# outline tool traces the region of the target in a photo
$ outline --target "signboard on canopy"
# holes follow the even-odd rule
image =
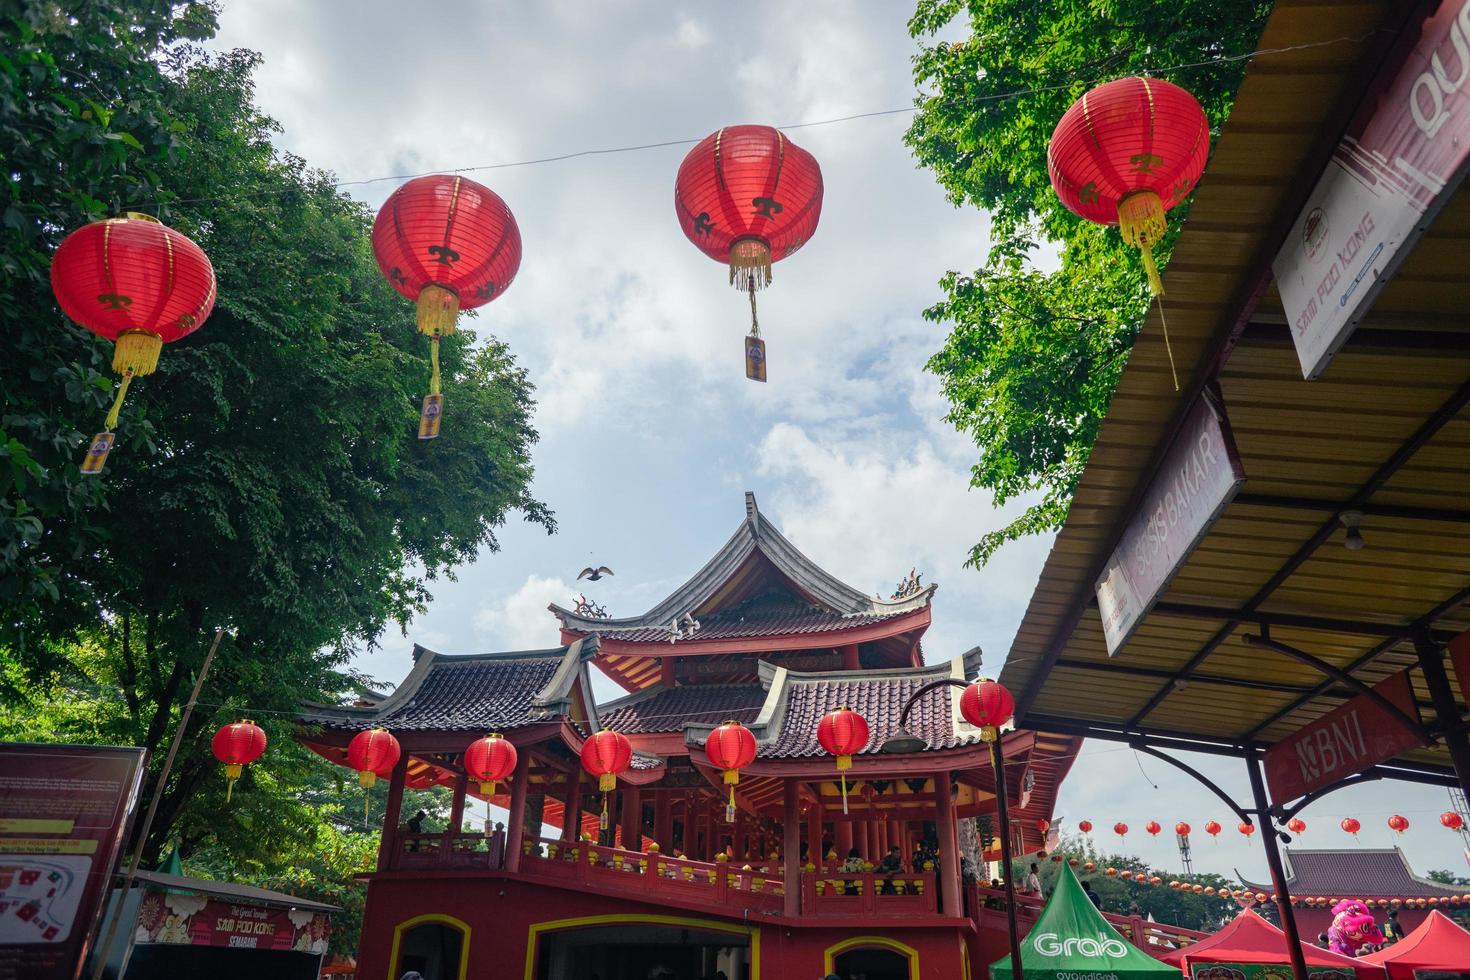
[[[1290,964],[1240,963],[1192,963],[1190,976],[1191,980],[1283,980],[1291,975]],[[1315,967],[1308,965],[1307,976],[1312,980],[1356,980],[1351,972],[1329,967]]]
[[[197,893],[172,891],[165,893],[148,893],[139,907],[134,940],[138,945],[167,944],[302,952],[320,955],[327,951],[330,933],[330,921],[327,913],[302,909],[283,909],[214,899]]]
[[[1462,181],[1470,163],[1470,87],[1464,86],[1470,71],[1470,0],[1441,0],[1427,17],[1407,28],[1400,48],[1388,59],[1337,148],[1272,265],[1304,376],[1311,380],[1322,373],[1431,222]]]
[[[1419,727],[1412,730],[1367,695],[1359,695],[1271,747],[1265,754],[1265,775],[1273,798],[1278,804],[1293,800],[1428,743]],[[1419,717],[1407,669],[1380,682],[1374,689],[1416,722]]]
[[[1208,392],[1194,406],[1171,445],[1142,502],[1096,582],[1095,591],[1109,655],[1116,655],[1244,481],[1245,475],[1227,419]]]
[[[79,974],[131,820],[143,774],[144,749],[56,745],[0,744],[0,977],[17,980],[71,980]]]

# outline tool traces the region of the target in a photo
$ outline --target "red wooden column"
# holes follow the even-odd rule
[[[661,850],[666,853],[670,853],[672,844],[671,837],[671,823],[670,800],[667,791],[655,791],[655,809],[654,836]]]
[[[821,803],[813,803],[810,807],[807,817],[808,861],[815,865],[820,866],[824,857],[824,852],[822,846],[823,828]]]
[[[623,838],[623,849],[633,851],[642,851],[642,811],[639,787],[625,786],[622,792],[622,804],[621,823]]]
[[[748,845],[747,820],[746,815],[742,812],[737,815],[737,820],[732,838],[732,844],[734,852],[732,856],[732,861],[744,861]]]
[[[530,751],[525,751],[519,754],[511,782],[511,791],[507,829],[506,857],[505,868],[512,873],[518,872],[523,852],[522,836],[524,827],[525,803],[529,780]]]
[[[787,779],[784,785],[783,835],[782,858],[784,865],[784,914],[793,917],[800,915],[800,883],[801,863],[799,858],[800,844],[800,818],[799,807],[800,783],[794,779]]]
[[[837,851],[837,859],[839,863],[846,860],[853,845],[853,823],[848,820],[834,821],[834,846]]]
[[[860,664],[859,649],[857,644],[851,644],[841,648],[845,670],[855,671],[860,669]]]
[[[384,823],[380,840],[378,863],[379,870],[389,869],[398,848],[397,838],[409,753],[402,752],[398,761],[391,773]]]
[[[943,905],[942,915],[961,918],[962,912],[959,872],[959,862],[956,844],[958,838],[951,789],[952,783],[949,771],[942,771],[934,776],[937,817],[937,833],[939,848],[939,870],[941,894]]]
[[[564,801],[564,814],[561,838],[565,842],[576,842],[580,836],[582,797],[581,770],[578,769],[567,774],[568,785]]]
[[[876,864],[882,857],[880,829],[880,819],[873,818],[868,821],[869,861]]]

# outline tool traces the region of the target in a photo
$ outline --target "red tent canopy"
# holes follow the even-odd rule
[[[1220,963],[1290,965],[1285,934],[1252,910],[1246,909],[1221,930],[1208,938],[1171,952],[1161,957],[1164,962],[1181,967],[1187,976],[1192,974],[1194,965]],[[1304,942],[1300,944],[1309,968],[1336,968],[1361,980],[1385,980],[1384,967],[1358,959],[1354,959]]]
[[[1427,918],[1415,929],[1398,942],[1379,951],[1362,957],[1359,962],[1369,962],[1385,966],[1391,980],[1413,980],[1415,970],[1455,972],[1465,970],[1470,963],[1470,934],[1437,910],[1430,912]]]

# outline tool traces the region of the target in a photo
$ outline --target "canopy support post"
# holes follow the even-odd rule
[[[1286,936],[1288,949],[1294,980],[1308,980],[1308,971],[1293,910],[1277,840],[1277,830],[1272,821],[1269,801],[1261,773],[1259,750],[1251,749],[1247,756],[1247,770],[1261,826],[1262,837],[1283,930]]]
[[[1414,640],[1415,649],[1438,719],[1438,727],[1450,754],[1461,791],[1470,797],[1470,738],[1444,666],[1444,651],[1433,639],[1427,628],[1416,633]]]
[[[1007,786],[1002,752],[1000,742],[998,738],[988,744],[995,781],[995,799],[997,819],[997,830],[1000,840],[1008,935],[1013,980],[1023,980],[1024,976],[1017,921],[1013,862]]]

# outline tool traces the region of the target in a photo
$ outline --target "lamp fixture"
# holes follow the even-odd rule
[[[1365,541],[1360,530],[1360,526],[1363,515],[1361,511],[1353,510],[1348,510],[1339,513],[1339,521],[1346,530],[1344,545],[1349,551],[1358,551],[1364,549]]]

